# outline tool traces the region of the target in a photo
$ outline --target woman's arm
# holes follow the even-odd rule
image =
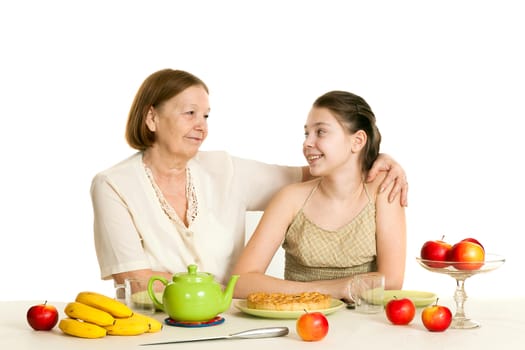
[[[114,274],[112,276],[115,283],[120,284],[124,283],[124,279],[129,279],[148,280],[153,276],[160,276],[165,278],[169,281],[171,281],[173,275],[171,273],[158,271],[154,271],[150,269],[140,269],[142,270],[137,270],[125,272]]]
[[[94,240],[97,257],[102,278],[105,279],[112,277],[116,272],[133,271],[146,268],[150,266],[147,256],[145,255],[141,240],[127,206],[120,193],[117,193],[116,186],[105,176],[97,175],[93,180],[91,188],[91,193],[94,216]]]
[[[394,185],[389,192],[388,201],[392,203],[400,192],[400,204],[405,207],[408,205],[407,197],[408,195],[408,184],[406,175],[404,170],[399,163],[396,162],[393,158],[386,154],[379,154],[368,174],[367,182],[372,182],[381,172],[387,172],[387,175],[381,183],[381,191],[386,190],[393,181]],[[303,181],[307,181],[313,179],[309,171],[309,167],[307,166],[302,167]]]

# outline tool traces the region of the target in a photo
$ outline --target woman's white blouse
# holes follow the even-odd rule
[[[245,243],[245,212],[251,210],[263,210],[274,193],[284,185],[301,180],[301,168],[274,165],[233,157],[226,152],[200,152],[188,164],[195,190],[198,214],[188,228],[179,220],[170,220],[162,206],[143,165],[141,152],[96,175],[92,182],[91,191],[94,213],[94,241],[102,279],[110,279],[112,274],[141,269],[149,269],[174,273],[187,271],[187,266],[193,263],[198,265],[200,271],[213,273],[218,281],[224,283],[229,279],[231,270]]]

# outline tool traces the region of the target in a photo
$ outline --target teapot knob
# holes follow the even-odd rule
[[[196,275],[198,266],[194,264],[190,264],[189,266],[188,264],[188,274],[192,275]]]

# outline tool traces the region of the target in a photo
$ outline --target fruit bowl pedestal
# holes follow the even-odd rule
[[[456,312],[453,318],[450,328],[461,329],[467,329],[479,327],[479,323],[468,318],[465,314],[464,309],[464,305],[467,299],[467,295],[464,286],[466,279],[477,274],[489,272],[498,268],[506,261],[502,256],[495,254],[486,254],[485,259],[482,265],[478,262],[447,262],[422,259],[423,258],[415,258],[421,266],[432,272],[446,274],[452,277],[456,280],[456,289],[454,294],[454,298],[456,305]],[[455,265],[461,269],[456,268]]]

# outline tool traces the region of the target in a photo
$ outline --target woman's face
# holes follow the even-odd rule
[[[206,139],[208,132],[207,118],[210,110],[208,94],[202,86],[193,86],[184,90],[177,95],[166,101],[159,106],[151,108],[146,119],[146,123],[149,129],[156,134],[156,139],[153,147],[158,147],[160,152],[189,159],[195,156],[204,140]]]
[[[314,176],[323,176],[329,174],[336,168],[348,163],[351,156],[351,136],[343,127],[333,114],[327,108],[317,108],[315,107],[311,109],[304,127],[305,133],[305,139],[303,143],[303,153],[309,165],[310,173]]]

